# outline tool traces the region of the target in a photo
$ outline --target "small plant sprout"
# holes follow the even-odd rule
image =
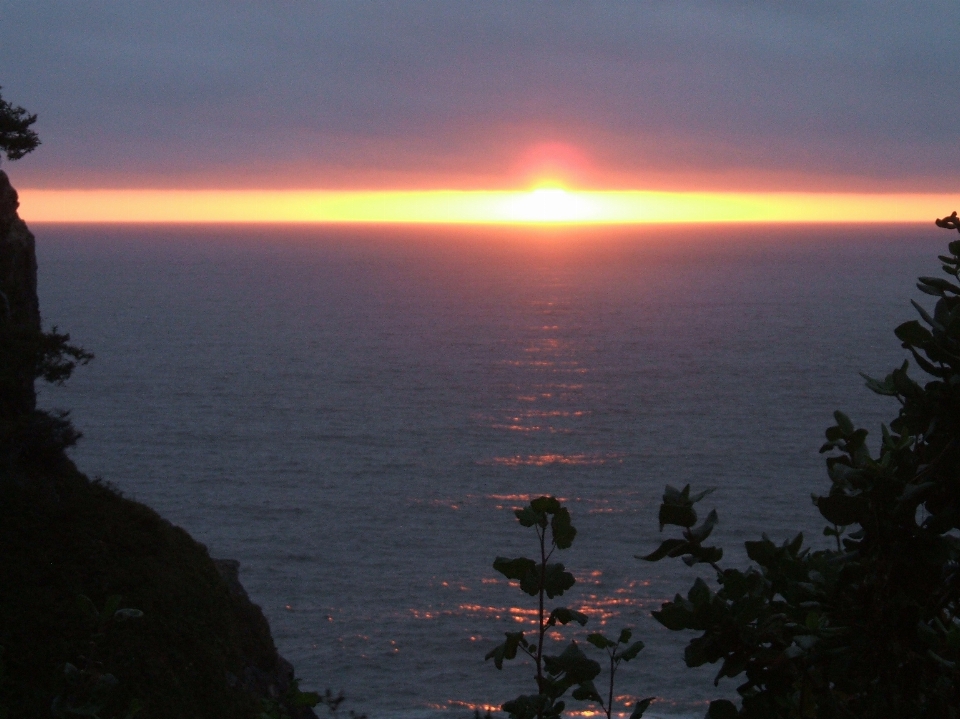
[[[608,719],[612,719],[615,679],[616,672],[621,662],[627,662],[636,657],[644,647],[644,643],[640,640],[630,643],[632,635],[631,629],[625,628],[620,631],[617,641],[608,638],[601,633],[591,633],[586,640],[594,646],[606,652],[609,659],[609,673],[608,694],[606,703],[595,688],[591,697],[586,697],[598,703]],[[640,719],[655,697],[648,697],[637,702],[629,719]],[[575,698],[580,698],[574,693]]]
[[[537,628],[530,639],[522,632],[505,632],[506,640],[487,654],[486,659],[493,659],[497,669],[502,669],[504,660],[512,660],[521,652],[532,659],[536,668],[536,694],[522,695],[503,704],[502,709],[513,719],[557,719],[566,707],[561,698],[571,687],[574,700],[602,702],[593,680],[602,672],[599,663],[587,657],[574,640],[558,655],[545,655],[544,644],[547,633],[572,622],[584,626],[588,619],[584,613],[565,607],[556,607],[548,611],[545,600],[560,596],[575,584],[575,579],[562,563],[550,561],[555,551],[570,548],[577,533],[571,522],[569,511],[553,496],[544,496],[531,501],[527,507],[514,511],[522,527],[532,527],[536,532],[539,549],[539,559],[497,557],[493,564],[495,569],[509,579],[519,582],[520,589],[528,595],[538,599]],[[643,645],[637,641],[618,654],[620,642],[614,642],[612,668],[636,656]],[[638,704],[631,719],[639,719],[651,699]],[[596,633],[590,638],[598,637],[594,644],[604,637]],[[611,673],[611,696],[614,677]],[[605,707],[609,718],[611,711]]]

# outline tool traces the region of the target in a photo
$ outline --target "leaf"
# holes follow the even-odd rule
[[[660,623],[668,629],[675,631],[690,628],[696,628],[692,626],[693,616],[693,612],[687,606],[687,602],[679,595],[677,595],[674,602],[667,602],[662,605],[660,611],[652,611],[652,616]]]
[[[773,560],[776,555],[776,546],[764,535],[762,541],[748,541],[744,543],[747,552],[748,558],[762,566],[766,566]]]
[[[559,563],[546,565],[543,588],[550,599],[561,595],[575,584],[575,579],[573,575],[565,570],[563,564]],[[536,592],[527,592],[533,595],[539,593],[539,585]],[[521,589],[524,585],[521,581]]]
[[[667,484],[662,499],[663,503],[670,504],[679,504],[684,505],[689,503],[689,485],[686,485],[683,490],[678,490],[671,485]]]
[[[621,631],[617,641],[618,644],[627,644],[632,636],[632,630],[628,628],[621,629]]]
[[[925,501],[927,497],[938,484],[935,482],[923,482],[925,483],[907,485],[899,499],[896,511],[910,510],[914,510],[920,503]]]
[[[675,551],[688,546],[690,543],[682,539],[670,539],[662,542],[659,548],[653,552],[645,556],[636,555],[636,557],[647,561],[657,561],[667,556],[675,557],[683,553],[682,551]]]
[[[843,433],[846,436],[853,434],[854,430],[854,426],[848,416],[840,411],[838,410],[834,412],[834,417],[838,427]]]
[[[134,608],[124,608],[122,609],[118,609],[114,614],[114,619],[121,621],[125,621],[133,619],[138,619],[144,616],[142,611]]]
[[[535,525],[545,527],[547,523],[546,516],[533,510],[529,507],[514,511],[514,513],[521,525],[525,527],[530,527]]]
[[[492,650],[485,656],[485,660],[493,659],[497,669],[502,669],[504,659],[511,660],[516,657],[518,650],[521,646],[526,647],[527,643],[523,636],[523,632],[505,632],[506,641]]]
[[[509,559],[502,557],[496,557],[492,567],[509,579],[520,581],[521,589],[528,594],[534,596],[538,594],[540,589],[537,563],[528,558],[522,558]]]
[[[557,607],[551,613],[547,624],[552,626],[558,624],[565,625],[573,621],[577,622],[580,626],[584,626],[588,620],[587,615],[578,611],[563,607]]]
[[[931,316],[929,314],[924,308],[915,301],[911,299],[911,303],[923,320],[935,330],[940,331],[944,331],[944,327]]]
[[[831,426],[825,430],[825,436],[831,447],[838,446],[840,442],[844,437],[842,430],[836,426]]]
[[[716,510],[711,510],[708,516],[701,525],[690,530],[686,534],[689,539],[694,542],[699,543],[707,539],[718,522],[718,516]]]
[[[485,655],[485,661],[493,658],[495,665],[498,670],[502,670],[503,662],[505,658],[504,645],[499,645]]]
[[[688,528],[694,525],[697,520],[697,515],[693,507],[688,505],[662,504],[659,511],[659,522],[661,532],[665,525],[675,525]]]
[[[690,497],[690,503],[693,504],[697,503],[705,497],[713,493],[717,489],[714,487],[702,491]]]
[[[689,591],[688,596],[689,601],[695,605],[709,603],[712,595],[711,591],[703,579],[698,577]]]
[[[918,278],[919,284],[926,285],[941,291],[942,292],[950,292],[954,294],[960,294],[960,288],[947,280],[937,277],[922,276]]]
[[[724,676],[731,677],[735,677],[746,669],[748,662],[747,657],[739,653],[726,655],[720,669],[714,679],[714,684],[716,687]]]
[[[648,697],[636,703],[632,713],[628,719],[641,719],[646,710],[655,698],[656,697]]]
[[[565,682],[570,686],[574,684],[581,684],[592,680],[600,673],[601,669],[599,664],[586,656],[575,642],[571,642],[565,650],[558,656],[554,657],[548,656],[544,657],[544,667],[548,673],[554,676],[563,676]]]
[[[587,636],[587,642],[599,649],[604,649],[616,646],[617,643],[606,637],[600,633],[593,633]]]
[[[549,719],[553,717],[558,717],[564,706],[563,702],[553,703],[550,697],[539,694],[537,695],[522,695],[513,700],[504,703],[501,708],[513,719]]]
[[[943,297],[945,296],[942,290],[936,289],[921,283],[919,283],[915,286],[922,292],[926,294],[938,297]]]
[[[904,323],[895,328],[894,332],[897,338],[907,345],[922,347],[933,339],[932,334],[916,320],[912,320]]]
[[[706,715],[706,719],[736,719],[740,716],[735,704],[728,700],[714,700],[710,704]]]
[[[864,379],[868,388],[875,393],[884,396],[896,396],[896,390],[890,376],[881,381],[874,379],[862,372],[859,373]]]
[[[619,657],[624,661],[629,661],[636,657],[644,648],[645,646],[644,642],[638,640],[628,647]]]
[[[717,650],[716,643],[711,632],[705,635],[692,639],[685,648],[683,654],[685,664],[689,667],[697,667],[709,663],[713,663],[722,656]]]
[[[817,497],[815,503],[823,517],[833,524],[842,526],[846,526],[860,523],[866,509],[866,502],[860,497],[854,497],[843,494],[835,494],[824,497]]]
[[[578,686],[572,693],[573,698],[579,701],[590,701],[601,702],[602,700],[592,680],[580,682]]]
[[[504,652],[502,643],[489,651],[483,659],[485,662],[489,659],[493,659],[493,662],[497,669],[503,669]]]
[[[571,546],[576,536],[576,529],[572,526],[569,511],[565,508],[560,507],[555,513],[551,521],[551,528],[555,545],[560,549],[565,549]]]
[[[705,547],[691,544],[686,554],[682,559],[689,567],[699,563],[715,564],[721,560],[723,555],[723,548],[713,547]]]
[[[561,507],[559,500],[552,496],[543,496],[531,501],[530,506],[533,510],[540,513],[553,514],[559,511]]]

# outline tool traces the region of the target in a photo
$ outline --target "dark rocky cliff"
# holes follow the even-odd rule
[[[5,172],[0,171],[0,285],[4,288],[5,314],[14,322],[40,328],[40,317],[37,293],[37,268],[35,250],[35,240],[24,222],[18,215],[19,202],[18,195]]]
[[[17,213],[19,202],[17,193],[10,183],[6,172],[0,171],[0,323],[39,331],[41,326],[37,288],[37,268],[34,237]],[[5,385],[5,396],[0,401],[0,415],[12,415],[28,413],[35,408],[36,400],[32,376],[22,376],[14,383]]]
[[[0,717],[51,717],[51,706],[99,705],[101,718],[121,717],[137,706],[140,719],[251,719],[262,715],[303,719],[316,716],[299,701],[292,667],[278,655],[265,617],[239,584],[237,562],[211,559],[205,547],[143,505],[127,499],[105,484],[89,480],[71,462],[59,445],[48,443],[37,453],[10,452],[0,466]],[[0,338],[42,338],[37,288],[37,269],[34,238],[17,214],[17,195],[4,172],[0,176]],[[19,443],[21,420],[47,415],[37,409],[33,373],[9,339],[0,350],[1,405],[0,446]],[[104,608],[117,595],[124,606],[144,612],[141,618],[122,622],[109,611],[98,621],[84,607]],[[114,686],[102,684],[105,673],[117,678]]]

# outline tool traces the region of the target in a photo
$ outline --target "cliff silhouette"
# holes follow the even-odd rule
[[[37,332],[41,330],[41,323],[37,290],[37,269],[35,249],[35,239],[17,212],[19,205],[18,195],[11,185],[5,172],[0,171],[0,317],[2,322]],[[15,387],[8,389],[0,400],[0,413],[12,415],[25,414],[34,410],[36,405],[36,396],[32,377],[20,377]]]
[[[62,379],[49,365],[52,346],[67,347],[68,336],[42,332],[37,286],[36,240],[18,214],[19,199],[5,172],[0,171],[0,370],[0,672],[0,717],[21,718],[76,715],[67,709],[98,706],[97,717],[127,717],[132,712],[142,719],[249,719],[266,710],[272,716],[305,719],[316,715],[301,701],[291,665],[278,655],[266,618],[239,584],[237,562],[211,559],[206,547],[141,503],[126,499],[113,487],[84,476],[64,452],[78,437],[66,415],[37,409],[35,378]],[[67,360],[87,357],[67,352]]]

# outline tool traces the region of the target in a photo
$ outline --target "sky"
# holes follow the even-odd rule
[[[792,2],[514,1],[404,0],[400,2],[57,2],[6,0],[0,7],[0,83],[4,99],[37,114],[42,147],[20,162],[3,164],[19,186],[38,189],[495,190],[526,188],[548,180],[581,189],[728,192],[956,193],[960,188],[960,10],[955,2]]]

